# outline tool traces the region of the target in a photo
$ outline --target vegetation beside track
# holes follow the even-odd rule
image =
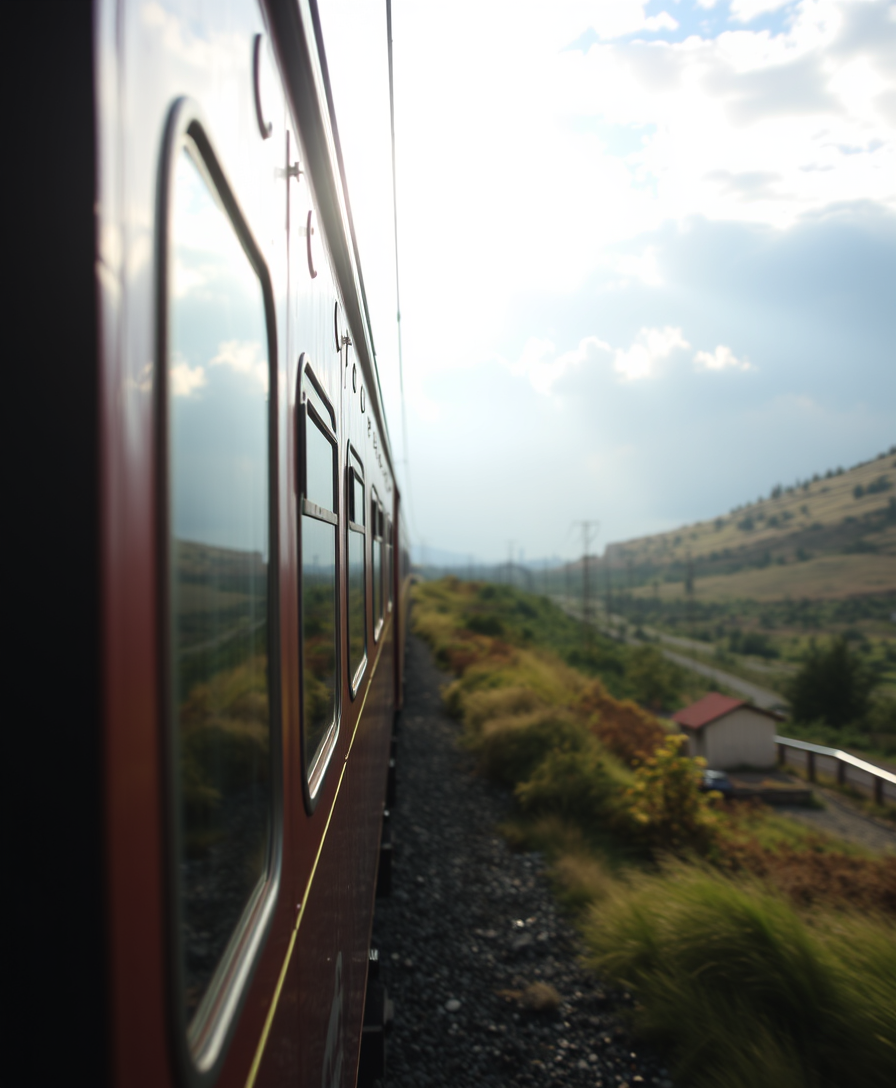
[[[728,806],[700,790],[701,764],[682,755],[678,735],[628,696],[634,687],[631,649],[596,640],[584,654],[582,627],[544,599],[511,589],[447,579],[415,588],[415,627],[455,678],[443,692],[447,708],[463,723],[463,743],[476,755],[482,772],[514,789],[516,811],[504,830],[512,840],[549,855],[559,895],[577,915],[596,966],[636,994],[636,1028],[667,1046],[682,1083],[705,1085],[833,1086],[847,1083],[846,1063],[872,1086],[896,1079],[896,968],[893,920],[896,915],[896,858],[873,857],[755,806]]]

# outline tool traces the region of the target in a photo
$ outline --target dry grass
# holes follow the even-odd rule
[[[552,1015],[558,1011],[561,1001],[561,996],[553,985],[537,980],[521,989],[505,989],[497,991],[498,995],[503,997],[507,1000],[512,1001],[522,1010],[545,1015]]]
[[[857,554],[853,555],[824,555],[799,563],[748,569],[728,575],[714,575],[698,578],[694,585],[695,600],[722,600],[753,599],[759,601],[779,600],[788,596],[813,599],[841,599],[858,595],[891,591],[896,587],[896,564],[892,555]],[[662,583],[658,594],[661,600],[677,599],[682,597],[682,583]],[[636,596],[652,596],[654,591],[650,586],[634,590]]]
[[[579,850],[573,853],[565,853],[558,857],[551,867],[551,877],[560,899],[573,910],[579,909],[601,901],[612,892],[617,883],[617,879],[608,866],[605,860],[590,852]]]
[[[601,681],[595,679],[583,691],[577,708],[587,719],[591,729],[606,748],[629,765],[633,765],[650,757],[666,738],[668,732],[655,717],[630,700],[618,700],[609,695]]]

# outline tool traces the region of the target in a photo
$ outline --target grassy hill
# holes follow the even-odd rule
[[[838,468],[788,487],[774,486],[768,495],[720,516],[666,532],[609,545],[603,559],[592,563],[594,582],[610,611],[633,622],[695,637],[722,649],[737,649],[743,633],[760,632],[771,656],[798,659],[808,638],[841,633],[862,643],[896,684],[896,630],[892,618],[896,611],[896,445],[887,452],[848,470]]]
[[[760,570],[776,565],[812,564],[825,557],[828,562],[819,566],[818,585],[802,570],[798,579],[808,595],[830,597],[896,589],[896,446],[888,452],[849,470],[838,469],[786,488],[777,485],[767,497],[734,509],[730,513],[664,533],[609,545],[607,559],[618,571],[639,568],[640,582],[647,571],[666,580],[684,581],[689,563],[701,577],[736,575],[747,569]],[[781,595],[792,572],[783,578],[773,574],[749,583],[751,589],[768,585],[765,595]],[[828,560],[834,556],[847,560],[833,569]]]

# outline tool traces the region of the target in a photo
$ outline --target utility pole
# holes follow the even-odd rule
[[[586,652],[590,650],[591,644],[591,618],[590,595],[590,561],[589,550],[592,539],[596,540],[600,525],[598,521],[586,520],[574,523],[581,526],[583,537],[583,576],[582,599],[582,615],[584,627],[584,633]]]
[[[507,576],[507,583],[512,586],[513,582],[513,555],[514,541],[508,541],[508,553]]]
[[[606,603],[607,622],[612,632],[612,624],[611,617],[612,603],[611,586],[610,563],[609,552],[605,549],[605,559],[604,557],[605,569]]]

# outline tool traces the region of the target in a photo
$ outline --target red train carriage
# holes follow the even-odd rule
[[[400,550],[401,515],[315,5],[307,0],[99,0],[11,6],[5,29],[19,108],[5,135],[18,167],[7,235],[18,285],[14,312],[27,348],[15,398],[26,451],[11,507],[32,576],[22,580],[16,681],[30,697],[21,730],[27,791],[16,807],[22,821],[18,941],[27,954],[14,983],[25,1084],[353,1086],[357,1075],[393,717],[400,703],[406,566]]]

